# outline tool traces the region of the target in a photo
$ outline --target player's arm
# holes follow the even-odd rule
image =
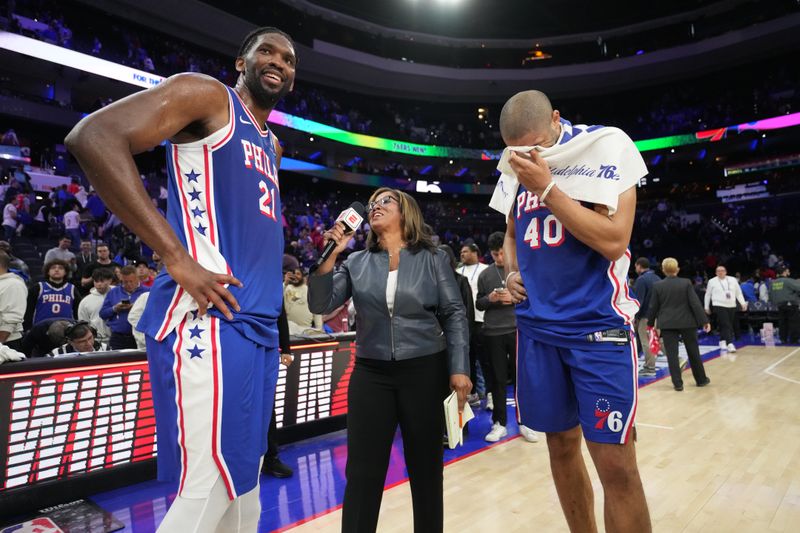
[[[516,251],[515,221],[512,211],[507,218],[507,228],[505,234],[503,247],[505,266],[505,274],[506,288],[509,290],[513,303],[518,303],[527,298],[527,293],[523,283],[519,269]]]
[[[573,236],[611,261],[619,259],[625,252],[629,244],[635,215],[636,195],[635,187],[630,188],[619,195],[617,212],[612,216],[584,207],[554,185],[544,200],[547,206],[562,224]],[[510,163],[514,169],[520,182],[531,191],[541,196],[544,190],[552,181],[550,170],[543,158],[534,150],[529,153],[530,159],[512,152]]]
[[[213,303],[223,314],[232,319],[227,303],[238,311],[238,302],[222,284],[227,283],[241,286],[240,282],[231,276],[209,272],[192,259],[166,221],[153,206],[142,184],[133,156],[157,146],[166,139],[181,142],[196,140],[224,126],[228,119],[228,95],[223,85],[206,75],[184,74],[171,77],[156,87],[130,96],[96,112],[80,121],[65,139],[66,146],[79,162],[90,182],[111,211],[129,228],[162,257],[169,273],[197,302],[201,314],[205,313],[209,303]]]

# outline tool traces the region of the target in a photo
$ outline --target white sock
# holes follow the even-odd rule
[[[234,502],[229,499],[222,479],[219,475],[207,498],[187,498],[179,496],[176,497],[158,528],[156,533],[214,533],[223,517]]]

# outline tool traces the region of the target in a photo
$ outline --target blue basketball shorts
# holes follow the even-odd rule
[[[231,323],[209,315],[201,317],[188,312],[185,318],[161,343],[147,337],[147,351],[157,427],[157,460],[159,480],[177,482],[179,495],[188,498],[206,498],[218,477],[222,477],[230,500],[254,489],[258,481],[260,460],[267,448],[267,434],[274,401],[279,361],[278,349],[264,347],[246,338]]]
[[[630,436],[636,412],[638,395],[637,355],[635,341],[622,345],[605,345],[593,350],[593,343],[587,343],[587,349],[565,348],[537,341],[520,329],[518,333],[517,372],[517,401],[519,422],[540,432],[561,432],[569,430],[580,424],[586,439],[592,442],[626,444]]]

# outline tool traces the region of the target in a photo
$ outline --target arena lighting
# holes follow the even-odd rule
[[[354,133],[278,111],[272,111],[269,122],[342,143],[361,147],[417,156],[464,159],[497,160],[502,152],[496,151],[418,144]],[[163,81],[163,77],[60,47],[8,32],[0,31],[0,48],[26,55],[144,88],[149,88]],[[687,145],[719,141],[733,134],[739,134],[749,131],[761,132],[800,125],[800,112],[797,112],[742,124],[685,134],[635,141],[637,148],[641,152],[671,148]]]

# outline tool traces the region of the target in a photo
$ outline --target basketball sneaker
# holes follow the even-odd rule
[[[492,427],[489,433],[485,437],[486,442],[496,442],[503,438],[507,436],[507,430],[505,426],[501,426],[499,422],[495,422]]]
[[[724,342],[726,341],[721,341],[720,340],[719,345],[720,350],[727,351],[728,348],[726,343]]]
[[[734,344],[733,343],[729,343],[727,346],[727,349],[729,353],[733,353],[736,352],[736,348]]]
[[[527,442],[534,443],[538,442],[539,440],[538,434],[533,430],[524,425],[519,425],[520,434]]]

